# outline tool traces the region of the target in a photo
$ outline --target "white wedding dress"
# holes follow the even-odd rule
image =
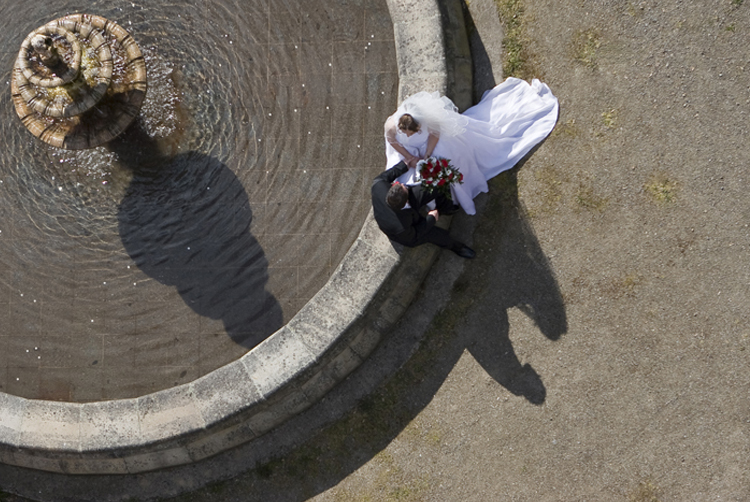
[[[424,157],[430,130],[440,135],[432,155],[448,159],[464,176],[463,184],[453,184],[451,188],[453,200],[461,206],[467,214],[475,214],[474,197],[488,190],[487,180],[512,167],[537,144],[550,134],[556,123],[559,105],[548,86],[535,79],[530,83],[511,77],[487,92],[478,104],[459,114],[450,100],[435,93],[430,94],[422,92],[406,99],[399,108],[386,122],[386,144],[387,168],[393,167],[404,158],[389,142],[388,136],[393,137],[395,127],[395,139],[411,154],[420,158]],[[419,132],[408,136],[396,127],[398,120],[405,113],[410,113],[422,126]],[[405,184],[419,184],[419,177],[413,168],[398,179]],[[440,112],[436,114],[436,109],[441,107]]]

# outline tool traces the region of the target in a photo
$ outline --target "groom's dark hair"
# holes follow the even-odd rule
[[[390,188],[386,196],[386,202],[391,208],[399,210],[403,208],[408,200],[408,191],[403,189],[401,184],[393,184]]]

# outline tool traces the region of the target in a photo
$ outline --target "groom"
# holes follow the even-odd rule
[[[385,171],[374,179],[371,191],[374,216],[379,227],[391,240],[408,247],[414,247],[426,243],[431,243],[450,250],[462,257],[469,259],[474,258],[475,252],[464,244],[454,240],[446,230],[435,226],[440,214],[450,214],[454,211],[451,201],[440,195],[428,194],[419,186],[406,186],[394,180],[408,171],[408,167],[403,161],[392,168]],[[438,208],[429,211],[426,217],[420,213],[420,209],[434,199]]]

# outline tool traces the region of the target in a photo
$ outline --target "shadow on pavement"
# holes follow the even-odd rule
[[[559,339],[567,330],[567,321],[563,299],[550,266],[541,248],[517,195],[516,168],[505,175],[506,190],[501,197],[506,200],[500,203],[501,216],[496,221],[498,226],[492,237],[492,262],[484,273],[490,276],[480,301],[470,315],[467,329],[460,331],[470,353],[493,378],[515,395],[523,396],[531,403],[538,405],[545,401],[546,390],[540,377],[529,364],[522,365],[518,359],[509,338],[508,309],[515,307],[525,313],[535,324],[544,336],[553,341]],[[485,236],[477,235],[480,240]]]

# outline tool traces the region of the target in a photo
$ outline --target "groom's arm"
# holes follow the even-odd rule
[[[402,175],[408,171],[408,167],[403,160],[394,166],[384,171],[374,179],[373,185],[384,182],[388,184],[389,187],[398,177]]]
[[[396,212],[387,205],[386,197],[391,187],[393,181],[399,176],[409,170],[403,161],[393,167],[383,172],[374,179],[371,189],[371,195],[374,217],[380,229],[393,240],[399,235],[405,233],[406,224],[412,223],[407,220],[402,220]]]

